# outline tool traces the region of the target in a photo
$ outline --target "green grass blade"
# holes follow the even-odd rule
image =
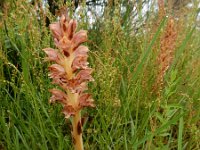
[[[179,120],[179,124],[178,137],[178,150],[182,150],[183,148],[182,144],[183,142],[182,143],[183,138],[183,134],[184,124],[183,115]],[[181,109],[181,114],[183,114],[183,109]]]

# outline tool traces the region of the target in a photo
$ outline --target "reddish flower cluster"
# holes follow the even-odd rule
[[[160,51],[157,59],[158,67],[158,73],[154,87],[154,90],[156,90],[158,95],[160,95],[160,93],[162,90],[164,82],[164,77],[167,71],[171,65],[173,60],[176,48],[177,31],[175,22],[173,18],[171,16],[168,21],[167,26],[163,35],[161,38],[160,43]]]
[[[90,94],[84,92],[87,90],[87,85],[89,81],[94,81],[91,75],[92,69],[88,67],[88,61],[87,63],[88,54],[87,54],[89,50],[86,46],[80,45],[87,40],[87,33],[85,30],[81,30],[78,32],[76,32],[77,22],[74,20],[62,15],[59,22],[54,23],[50,25],[50,30],[52,31],[55,45],[56,45],[57,49],[47,48],[44,49],[45,53],[49,56],[46,58],[50,61],[55,62],[55,64],[52,64],[49,68],[50,72],[49,76],[53,79],[53,83],[60,86],[64,90],[54,89],[48,90],[52,93],[52,97],[50,99],[50,103],[59,102],[63,105],[63,112],[66,118],[68,118],[73,115],[80,111],[84,107],[88,107],[86,106],[94,107],[93,101]]]

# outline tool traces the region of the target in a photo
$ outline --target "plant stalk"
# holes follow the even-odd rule
[[[73,129],[72,134],[73,142],[75,150],[84,150],[83,146],[82,131],[81,116],[81,111],[78,111],[74,116],[72,119],[72,123]]]

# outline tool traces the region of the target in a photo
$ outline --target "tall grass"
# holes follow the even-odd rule
[[[200,54],[200,31],[196,27],[197,8],[191,8],[186,14],[175,21],[180,30],[177,34],[176,46],[173,60],[169,68],[164,75],[162,90],[159,97],[152,89],[156,81],[158,74],[157,59],[160,49],[160,42],[166,30],[168,18],[164,16],[157,25],[156,22],[158,15],[156,11],[150,11],[145,22],[139,20],[140,27],[136,30],[130,25],[135,22],[129,18],[129,12],[131,15],[132,10],[127,11],[127,15],[122,14],[118,5],[112,8],[107,7],[103,19],[96,17],[92,26],[89,25],[87,13],[82,10],[79,20],[80,28],[84,28],[89,30],[89,38],[88,45],[90,50],[90,65],[94,70],[94,75],[95,82],[90,85],[90,91],[93,95],[96,105],[96,109],[88,109],[84,111],[84,115],[87,119],[83,135],[85,149],[112,149],[117,150],[128,149],[200,149],[200,108],[199,104],[200,96],[200,62],[199,58]],[[43,62],[44,54],[42,49],[46,47],[53,47],[53,43],[50,37],[48,27],[45,26],[45,15],[49,17],[51,22],[55,21],[56,17],[51,15],[46,8],[40,8],[37,12],[35,7],[25,0],[11,0],[5,2],[4,7],[1,13],[0,30],[0,125],[0,149],[18,150],[25,149],[67,149],[72,149],[70,127],[70,123],[65,121],[61,113],[61,107],[51,106],[48,102],[50,95],[48,91],[52,86],[48,77],[47,68],[48,64]],[[141,13],[142,9],[138,7],[137,11]]]

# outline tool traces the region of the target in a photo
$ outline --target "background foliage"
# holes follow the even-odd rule
[[[146,0],[142,1],[110,0],[79,1],[78,8],[70,1],[13,0],[1,0],[0,5],[0,99],[0,149],[18,150],[25,149],[71,149],[70,121],[65,121],[63,116],[60,112],[61,107],[49,105],[48,100],[50,96],[48,89],[52,87],[48,74],[48,63],[44,61],[44,53],[41,49],[54,46],[48,26],[50,22],[54,22],[67,5],[70,16],[78,20],[79,28],[88,30],[89,39],[87,43],[90,50],[90,65],[94,70],[95,81],[89,86],[96,103],[96,108],[85,110],[83,116],[87,118],[83,134],[85,149],[112,149],[116,150],[127,149],[194,149],[200,149],[200,89],[200,46],[199,4],[198,0],[189,1],[173,0],[167,1],[163,12],[156,1]],[[159,65],[158,58],[164,41],[170,37],[166,36],[168,23],[170,18],[174,19],[176,38],[174,42],[172,60],[164,76],[163,84],[161,89],[155,89],[156,80],[158,76]],[[166,43],[166,47],[173,43]]]

